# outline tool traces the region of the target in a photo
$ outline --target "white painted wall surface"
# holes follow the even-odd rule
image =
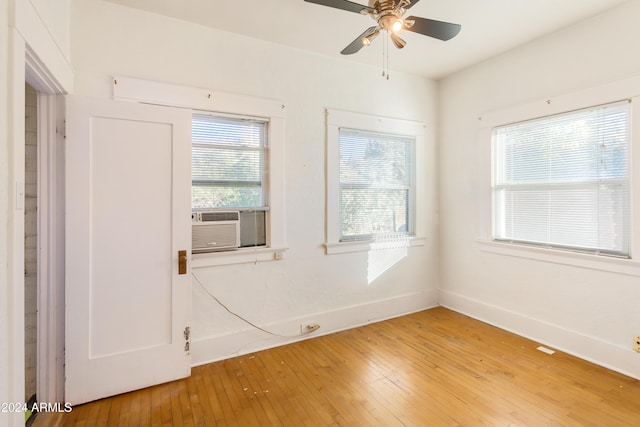
[[[437,84],[420,77],[393,73],[388,81],[380,77],[381,69],[329,58],[95,0],[72,1],[71,50],[75,75],[75,95],[110,98],[112,94],[111,76],[115,74],[157,81],[280,100],[286,105],[285,173],[286,177],[286,242],[288,247],[283,260],[194,269],[206,288],[233,310],[258,324],[283,335],[298,335],[302,322],[313,321],[321,323],[320,334],[436,305],[438,294],[438,250],[435,148],[434,144],[437,96]],[[322,245],[325,239],[325,124],[324,111],[326,107],[426,122],[429,134],[426,156],[418,161],[425,162],[428,174],[423,193],[428,209],[423,221],[427,239],[426,246],[395,250],[326,255]],[[256,331],[229,314],[212,300],[194,280],[192,338],[193,363],[197,364],[283,343],[297,338],[278,338]],[[378,278],[369,283],[367,278],[374,271]]]
[[[1,338],[7,342],[7,365],[3,366],[6,381],[1,385],[6,387],[6,394],[10,402],[21,402],[24,397],[24,222],[23,195],[25,147],[24,114],[25,110],[24,91],[24,45],[14,29],[9,27],[7,40],[6,83],[6,95],[1,98],[6,101],[6,128],[4,128],[6,140],[6,166],[4,178],[7,182],[6,215],[6,257],[1,259],[7,269],[6,283],[1,283],[6,289],[3,302],[6,306],[6,334]],[[0,421],[13,423],[20,414],[10,413],[0,413]]]
[[[51,37],[55,42],[60,53],[64,58],[70,58],[70,25],[69,18],[70,0],[28,0],[34,7]],[[15,0],[18,1],[26,1],[24,0]]]
[[[37,65],[35,70],[27,70],[28,80],[33,81],[46,75],[47,87],[36,87],[36,89],[49,91],[53,90],[57,93],[72,92],[73,74],[70,64],[70,27],[69,0],[14,0],[9,19],[9,24],[15,27],[26,45],[26,56]],[[45,73],[41,72],[40,68],[45,68],[49,71]]]
[[[14,398],[11,371],[12,363],[11,336],[11,304],[9,280],[9,271],[8,258],[10,246],[8,238],[8,219],[10,206],[9,185],[9,175],[8,112],[9,102],[6,95],[8,90],[8,46],[8,0],[0,0],[0,402],[7,402]],[[0,414],[0,427],[8,424],[9,416]]]
[[[640,72],[640,53],[636,45],[640,36],[640,1],[634,0],[610,11],[450,76],[441,82],[441,131],[439,140],[441,229],[441,303],[500,326],[634,376],[640,379],[640,356],[631,350],[632,337],[640,333],[640,311],[636,308],[640,297],[640,277],[481,252],[477,243],[479,224],[478,182],[482,179],[478,165],[478,117],[485,112],[545,99],[627,77]],[[634,196],[640,198],[640,189],[636,188]]]

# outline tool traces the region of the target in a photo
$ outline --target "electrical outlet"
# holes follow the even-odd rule
[[[633,348],[636,352],[640,352],[640,336],[635,336],[634,339],[633,344]]]
[[[313,323],[303,324],[299,325],[301,326],[301,334],[314,332],[315,331],[319,329],[320,327],[319,323]]]

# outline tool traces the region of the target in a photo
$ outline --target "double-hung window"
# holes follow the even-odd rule
[[[629,257],[631,231],[630,210],[630,103],[625,101],[496,127],[493,132],[492,162],[493,166],[493,236],[495,240],[522,243],[554,248],[625,257]]]
[[[413,233],[414,200],[415,138],[404,136],[342,128],[339,132],[339,179],[341,232],[340,241],[368,240],[401,236]]]
[[[238,212],[241,242],[240,247],[266,245],[265,220],[269,208],[268,179],[268,120],[206,113],[194,113],[192,123],[192,210],[197,211],[229,211]]]
[[[426,126],[421,122],[329,109],[327,113],[327,227],[325,246],[328,254],[417,246],[425,245],[425,221],[428,215],[425,210],[428,181],[425,165],[426,153],[430,145],[426,133]]]

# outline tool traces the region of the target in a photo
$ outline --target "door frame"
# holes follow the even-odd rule
[[[64,127],[58,124],[64,119],[57,116],[65,110],[59,104],[63,98],[38,92],[38,184],[37,199],[38,213],[37,222],[38,260],[37,287],[38,306],[37,323],[37,361],[36,394],[39,402],[62,402],[64,395],[64,218],[64,178],[62,143]]]
[[[2,268],[2,274],[7,280],[6,286],[0,286],[0,290],[6,322],[2,329],[6,334],[6,340],[0,350],[0,360],[3,366],[0,393],[6,402],[21,402],[25,399],[24,292],[24,216],[24,196],[20,185],[24,185],[25,143],[25,83],[29,82],[39,93],[51,95],[65,94],[73,88],[73,69],[51,34],[46,31],[44,23],[31,3],[0,0],[1,7],[10,12],[0,17],[0,58],[7,61],[0,72],[0,78],[6,86],[6,97],[0,104],[0,120],[6,126],[1,139],[6,145],[7,173],[1,184],[7,193],[2,205],[2,216],[7,226],[6,241],[0,242],[7,256],[6,269]],[[8,415],[7,419],[11,425],[24,423],[24,413],[16,412]],[[47,397],[52,403],[63,399],[62,395]],[[62,284],[48,283],[42,285],[49,289],[54,289]],[[37,376],[51,375],[50,371]],[[48,343],[51,339],[39,337]],[[57,332],[62,330],[56,325]]]
[[[64,190],[64,153],[61,148],[64,137],[64,109],[60,104],[64,99],[59,96],[65,92],[48,68],[37,56],[29,46],[25,45],[24,55],[25,73],[25,83],[29,83],[38,92],[37,125],[37,268],[37,328],[36,397],[39,402],[60,403],[64,401]]]

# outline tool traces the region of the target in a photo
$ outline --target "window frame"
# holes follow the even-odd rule
[[[634,131],[633,122],[640,120],[640,76],[635,76],[630,78],[562,95],[504,109],[484,113],[479,116],[478,141],[478,220],[475,240],[480,251],[508,256],[512,256],[542,261],[631,275],[640,276],[640,218],[636,218],[640,208],[640,130]],[[630,217],[631,221],[629,259],[543,247],[493,239],[493,214],[492,185],[494,181],[492,165],[492,145],[493,129],[499,126],[616,102],[629,99],[631,103],[630,121],[631,125],[629,169],[630,167]]]
[[[116,75],[113,79],[113,95],[114,99],[184,108],[194,111],[199,111],[248,117],[260,117],[268,120],[267,137],[269,145],[267,165],[269,173],[268,185],[269,207],[266,224],[267,246],[241,248],[231,251],[211,252],[191,255],[191,268],[198,268],[211,266],[279,260],[283,258],[283,253],[287,250],[285,228],[285,122],[287,114],[286,107],[281,101],[218,91],[211,89],[182,86]]]
[[[327,254],[331,254],[423,245],[425,244],[423,216],[425,211],[424,197],[421,197],[423,185],[426,179],[424,167],[424,159],[426,147],[426,127],[422,122],[376,116],[333,109],[326,109],[327,165],[326,178],[327,182],[326,197],[326,223],[325,248]],[[414,165],[412,193],[413,204],[410,215],[410,226],[413,230],[412,235],[395,235],[378,239],[341,241],[342,233],[340,205],[340,128],[356,130],[372,133],[388,134],[408,137],[414,139]]]
[[[631,102],[626,99],[616,102],[591,106],[577,110],[541,117],[537,119],[517,122],[493,128],[492,155],[492,173],[493,177],[492,186],[492,240],[497,241],[503,241],[539,247],[570,251],[589,253],[596,255],[624,258],[628,258],[627,252],[630,248],[625,244],[618,252],[613,249],[595,245],[591,247],[558,243],[549,236],[548,241],[541,240],[537,241],[499,235],[498,229],[502,229],[506,225],[498,220],[501,213],[506,219],[508,215],[506,210],[499,212],[496,192],[500,190],[512,191],[516,193],[524,189],[532,191],[544,192],[548,197],[553,198],[553,189],[576,190],[592,189],[603,184],[623,183],[627,191],[623,201],[629,204],[627,207],[630,212],[631,175],[630,171],[631,145]],[[599,113],[608,109],[623,112],[625,116],[626,132],[625,137],[626,153],[624,169],[625,177],[600,177],[596,180],[591,176],[582,176],[570,180],[555,178],[522,182],[502,182],[505,177],[505,162],[506,157],[505,146],[499,143],[498,131],[507,128],[512,129],[527,126],[532,122],[540,123],[546,129],[569,117],[573,120],[577,117],[584,118],[587,113],[595,111]],[[626,238],[630,239],[630,218],[623,214],[624,229],[627,233]],[[558,221],[566,219],[565,211],[558,217],[550,216],[550,226]],[[546,151],[545,154],[557,153],[554,143],[552,151]],[[558,167],[556,163],[549,160],[550,168]],[[517,216],[524,211],[515,211]],[[599,204],[597,214],[601,213]]]

